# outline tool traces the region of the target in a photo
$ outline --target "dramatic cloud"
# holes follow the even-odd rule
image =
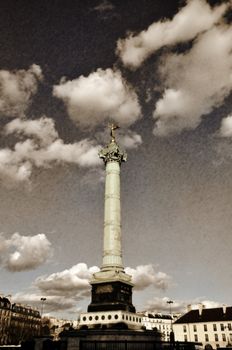
[[[38,81],[42,79],[42,73],[41,69],[38,65],[34,64],[27,70],[17,70],[12,72],[5,70],[0,70],[0,114],[11,117],[20,116],[24,114],[29,105],[31,101],[31,97],[36,93],[38,85]]]
[[[222,305],[223,304],[217,302],[208,300],[204,300],[204,298],[195,298],[197,299],[189,300],[175,300],[171,306],[172,313],[183,313],[187,312],[187,307],[191,307],[191,309],[198,309],[200,304],[204,305],[205,308],[212,308],[221,307]],[[154,297],[153,299],[148,301],[146,307],[145,305],[145,310],[153,312],[169,313],[170,311],[170,304],[166,303],[171,299],[167,297],[160,298],[158,297]]]
[[[50,118],[44,117],[39,118],[41,119],[33,120],[28,120],[18,119],[20,118],[15,119],[6,125],[5,130],[6,134],[20,134],[28,136],[36,137],[43,145],[47,145],[51,143],[56,139],[58,138],[58,134],[56,130],[55,129],[54,120]]]
[[[164,46],[173,45],[193,39],[200,33],[210,28],[221,19],[229,5],[225,4],[211,8],[207,2],[203,0],[189,0],[186,6],[181,9],[174,17],[172,20],[160,21],[149,26],[148,29],[143,31],[137,35],[131,35],[125,39],[120,39],[117,44],[117,52],[125,65],[132,68],[136,68],[155,51]]]
[[[55,164],[70,163],[79,165],[81,167],[89,167],[101,164],[98,155],[99,146],[92,141],[85,139],[75,143],[69,144],[65,144],[58,136],[58,134],[54,127],[54,121],[45,117],[43,117],[37,120],[22,120],[16,119],[6,125],[5,130],[5,134],[12,134],[21,135],[32,138],[26,138],[26,140],[16,143],[12,149],[8,148],[4,148],[0,150],[0,179],[7,181],[15,181],[19,182],[28,181],[30,178],[34,167],[41,167],[46,168]]]
[[[46,296],[46,301],[44,302],[43,309],[43,315],[48,313],[55,312],[75,310],[77,314],[80,310],[77,309],[77,303],[80,299],[75,298],[71,298],[66,296],[60,297],[62,296]],[[12,302],[26,304],[32,306],[40,311],[41,311],[41,294],[33,292],[31,293],[27,292],[25,293],[16,293],[12,298]]]
[[[91,288],[89,282],[93,273],[99,271],[99,268],[95,266],[89,268],[85,263],[80,263],[70,268],[60,272],[53,273],[49,275],[41,276],[36,279],[32,287],[27,292],[14,294],[13,300],[16,302],[26,303],[38,307],[41,303],[40,298],[42,296],[46,298],[44,305],[44,313],[64,311],[73,312],[78,312],[77,307],[79,301],[90,297],[90,292]]]
[[[142,143],[142,137],[138,134],[128,129],[126,133],[119,133],[118,138],[118,143],[123,147],[126,149],[133,149],[139,147]]]
[[[232,88],[232,27],[223,25],[215,27],[199,36],[197,40],[193,43],[193,47],[186,53],[180,54],[167,54],[160,63],[160,72],[166,88],[161,99],[156,104],[156,108],[153,115],[156,121],[156,125],[154,131],[154,135],[165,136],[171,133],[176,133],[186,129],[192,129],[197,127],[201,121],[202,116],[211,112],[216,107],[220,106]]]
[[[79,263],[71,268],[60,272],[54,273],[48,276],[44,276],[40,277],[35,281],[34,285],[40,289],[43,294],[48,295],[66,295],[73,296],[77,293],[83,292],[89,294],[90,287],[89,284],[90,279],[93,273],[99,271],[99,268],[95,266],[88,268],[85,263]],[[144,265],[136,267],[136,269],[128,267],[125,269],[126,273],[132,275],[132,280],[135,285],[135,289],[140,290],[144,289],[150,286],[160,289],[166,289],[170,282],[170,277],[166,274],[162,272],[155,272],[153,265]]]
[[[128,126],[134,123],[140,116],[140,107],[136,93],[132,89],[126,82],[118,70],[106,69],[107,70],[98,69],[96,72],[92,73],[87,77],[81,76],[75,80],[69,81],[61,80],[60,85],[55,85],[53,92],[54,96],[63,100],[67,108],[68,113],[71,119],[79,126],[92,128],[108,119],[112,119],[123,126]]]
[[[145,306],[145,310],[153,312],[158,312],[169,313],[170,311],[170,306],[167,302],[171,299],[167,297],[160,298],[158,297],[154,297],[151,301],[150,299]],[[178,312],[186,312],[187,306],[189,303],[185,301],[174,301],[171,307],[173,313]]]
[[[114,9],[114,5],[109,2],[110,1],[105,0],[103,1],[98,5],[95,8],[94,6],[94,10],[101,12],[101,13],[104,12],[112,11]]]
[[[70,296],[74,296],[78,294],[85,294],[89,295],[90,288],[89,281],[93,273],[99,271],[99,268],[95,266],[88,268],[85,263],[80,263],[75,265],[69,269],[67,269],[61,272],[54,273],[48,276],[42,276],[36,279],[35,286],[39,288],[45,295],[57,295],[62,296],[66,295]]]
[[[232,115],[230,115],[222,119],[221,126],[219,133],[220,136],[225,137],[232,137]]]
[[[49,275],[44,275],[37,278],[33,283],[30,289],[24,293],[19,293],[14,296],[14,301],[28,303],[35,306],[39,304],[41,296],[46,297],[45,307],[46,312],[68,310],[68,312],[74,311],[79,301],[90,297],[90,291],[91,289],[90,282],[92,275],[100,270],[97,266],[88,267],[85,263],[78,263],[70,268],[62,271],[53,273]],[[170,277],[161,272],[156,272],[152,265],[137,266],[135,269],[127,267],[126,272],[132,275],[132,280],[135,285],[135,289],[142,290],[150,286],[160,289],[166,289],[170,282]]]
[[[167,289],[170,283],[171,278],[166,273],[155,271],[154,266],[152,265],[141,265],[136,267],[136,269],[135,269],[128,267],[124,270],[130,275],[132,275],[132,280],[135,285],[134,289],[138,290],[142,290],[150,286],[153,286],[154,288],[166,290]]]
[[[6,240],[2,234],[0,237],[0,248],[2,260],[4,267],[11,271],[19,271],[35,269],[36,268],[47,261],[51,257],[52,251],[51,244],[47,238],[45,234],[38,234],[34,236],[22,236],[18,233],[14,233],[10,239]]]

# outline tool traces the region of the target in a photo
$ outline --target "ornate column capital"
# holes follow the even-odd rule
[[[127,156],[126,152],[122,151],[117,144],[118,143],[112,142],[110,144],[101,150],[100,149],[99,156],[105,163],[115,161],[121,164],[121,162],[125,162],[127,160]]]

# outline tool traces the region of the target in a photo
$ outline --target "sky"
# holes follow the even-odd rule
[[[90,300],[89,281],[93,272],[98,270],[102,262],[104,199],[104,165],[98,156],[99,150],[110,141],[108,123],[113,121],[118,124],[117,141],[128,154],[128,161],[121,166],[121,195],[123,260],[126,272],[131,274],[134,284],[133,303],[138,311],[169,312],[168,300],[173,300],[172,311],[183,312],[188,304],[204,303],[208,307],[224,304],[231,305],[232,271],[231,237],[232,165],[232,50],[231,1],[116,0],[36,1],[8,1],[2,0],[0,15],[0,198],[0,293],[11,296],[11,300],[41,309],[41,297],[46,298],[43,313],[77,320],[79,312],[85,312]]]

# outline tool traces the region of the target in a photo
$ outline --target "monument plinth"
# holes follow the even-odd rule
[[[105,191],[104,229],[103,250],[103,256],[102,265],[100,271],[94,274],[91,281],[92,291],[92,298],[91,303],[88,307],[88,312],[118,310],[124,310],[130,312],[135,312],[135,308],[132,304],[132,291],[133,285],[131,281],[131,276],[125,273],[122,260],[121,225],[121,213],[120,190],[120,173],[121,163],[126,161],[126,153],[121,150],[116,142],[114,131],[118,126],[111,125],[111,142],[103,149],[99,153],[99,157],[103,159],[106,168]]]

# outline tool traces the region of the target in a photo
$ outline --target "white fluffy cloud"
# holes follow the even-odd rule
[[[154,131],[155,135],[165,136],[171,133],[181,132],[184,129],[189,129],[196,128],[199,124],[203,115],[211,112],[216,107],[220,105],[228,95],[232,88],[232,68],[231,64],[232,58],[232,29],[230,26],[222,25],[213,28],[199,36],[195,41],[192,48],[186,53],[180,54],[167,54],[161,62],[160,67],[161,76],[166,87],[162,97],[156,104],[156,108],[153,115],[156,121],[156,125]]]
[[[48,118],[44,116],[39,119],[35,120],[27,120],[16,118],[6,125],[5,130],[6,134],[20,134],[28,136],[36,137],[43,145],[47,145],[51,143],[56,139],[58,138],[58,134],[55,128],[54,120],[50,118]]]
[[[121,145],[126,149],[133,149],[139,147],[142,143],[142,139],[141,135],[137,134],[137,133],[130,130],[127,130],[126,133],[120,133],[118,136],[118,143]]]
[[[42,295],[46,300],[44,306],[44,312],[58,312],[60,311],[77,312],[77,305],[80,300],[90,297],[90,292],[91,288],[89,282],[93,273],[99,271],[99,268],[95,266],[89,267],[84,263],[78,263],[70,268],[62,271],[38,277],[33,284],[31,289],[24,293],[17,293],[13,298],[14,302],[26,303],[35,306],[39,307],[41,303],[40,299]]]
[[[49,167],[56,163],[70,163],[79,165],[81,167],[89,167],[101,164],[98,155],[99,146],[92,141],[85,139],[75,143],[66,144],[59,138],[54,126],[54,121],[46,117],[35,120],[24,120],[16,119],[6,125],[5,130],[5,134],[20,134],[27,138],[23,141],[17,142],[12,149],[6,148],[0,150],[0,179],[7,181],[13,181],[20,182],[27,181],[30,179],[32,172],[35,167]]]
[[[171,309],[172,313],[182,313],[187,312],[187,308],[190,304],[191,305],[191,309],[198,309],[200,304],[204,305],[205,308],[212,308],[221,307],[222,305],[221,303],[204,299],[205,298],[195,298],[197,299],[189,300],[174,300],[172,306],[171,304]],[[167,297],[160,298],[158,297],[154,297],[153,299],[149,300],[145,306],[145,310],[160,313],[158,312],[169,313],[170,311],[170,306],[167,302],[171,299]]]
[[[97,71],[92,73],[88,77],[81,76],[78,78],[71,81],[66,81],[62,79],[59,85],[54,86],[53,94],[58,98],[62,99],[66,105],[69,116],[78,126],[87,127],[91,128],[101,123],[110,118],[117,122],[121,125],[128,126],[135,122],[140,117],[140,107],[136,93],[133,90],[126,82],[118,70],[106,69],[107,70],[98,69]]]
[[[70,268],[62,271],[53,273],[49,275],[44,275],[37,278],[34,282],[31,291],[24,293],[19,293],[13,299],[23,303],[24,299],[24,294],[29,296],[27,302],[37,306],[41,296],[46,297],[46,311],[58,311],[66,309],[70,312],[76,309],[76,306],[80,300],[85,299],[90,297],[91,286],[89,282],[93,274],[100,269],[96,266],[89,267],[84,263],[78,263]],[[150,286],[152,286],[157,289],[165,289],[169,286],[170,278],[166,273],[156,271],[152,265],[142,265],[135,268],[128,267],[124,270],[132,276],[132,280],[135,285],[135,290],[142,290]]]
[[[228,116],[222,119],[221,125],[219,133],[220,136],[225,137],[232,137],[232,115],[228,115]]]
[[[45,234],[41,233],[33,236],[23,236],[18,233],[14,233],[10,239],[5,239],[3,235],[0,236],[0,242],[2,262],[7,269],[11,271],[20,271],[34,269],[47,261],[51,257],[52,251],[51,244],[47,238]]]
[[[48,276],[42,276],[36,279],[35,286],[39,288],[44,294],[49,295],[69,295],[73,296],[80,292],[89,292],[90,288],[89,281],[93,273],[99,271],[99,268],[95,266],[88,268],[85,263],[80,263],[68,269],[60,272],[54,273]]]
[[[135,285],[134,289],[138,290],[142,290],[150,286],[153,286],[154,288],[163,289],[163,290],[167,289],[170,283],[171,279],[167,274],[162,272],[156,271],[153,265],[149,264],[150,265],[140,265],[135,268],[137,269],[135,269],[128,267],[125,269],[126,273],[127,273],[132,276],[132,281]]]
[[[29,105],[31,101],[31,97],[36,93],[38,85],[38,81],[42,79],[42,73],[41,69],[38,65],[34,64],[27,70],[22,69],[20,70],[10,71],[4,70],[0,70],[0,114],[12,117],[19,116],[23,115]]]
[[[114,5],[110,2],[106,0],[103,0],[100,4],[94,7],[94,10],[100,12],[100,13],[105,12],[112,11],[114,9]]]
[[[143,31],[137,35],[130,35],[125,39],[120,39],[117,44],[117,52],[125,65],[132,68],[136,68],[141,65],[141,63],[155,51],[164,46],[173,45],[190,40],[200,33],[210,28],[221,19],[221,18],[230,4],[224,4],[211,8],[209,4],[204,0],[189,0],[186,5],[176,14],[172,20],[168,20],[160,21],[149,26],[148,29]]]
[[[43,314],[52,313],[50,312],[69,311],[73,311],[77,314],[81,310],[77,308],[77,304],[80,299],[70,297],[66,296],[60,297],[62,296],[46,296],[46,301],[44,302],[43,309]],[[12,298],[12,302],[26,304],[32,306],[40,311],[41,311],[41,294],[36,292],[23,292],[19,293],[16,293]]]
[[[73,296],[77,293],[84,292],[88,297],[90,289],[89,282],[93,273],[99,271],[99,268],[95,266],[89,268],[85,263],[80,263],[70,268],[60,272],[54,273],[48,276],[42,276],[36,279],[34,285],[40,289],[43,294],[48,295],[66,295]],[[135,267],[135,269],[128,267],[124,271],[132,276],[132,280],[135,285],[135,289],[142,290],[150,286],[160,289],[166,289],[169,285],[170,281],[170,277],[165,273],[156,271],[152,265],[143,265]]]

